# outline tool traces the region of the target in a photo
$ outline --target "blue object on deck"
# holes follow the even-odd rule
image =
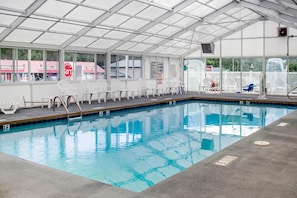
[[[252,91],[253,91],[254,87],[254,84],[250,84],[248,85],[244,87],[243,86],[243,91],[249,91],[247,92]]]

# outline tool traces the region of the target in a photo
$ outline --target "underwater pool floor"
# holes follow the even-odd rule
[[[123,197],[196,197],[232,197],[266,197],[272,198],[281,197],[290,198],[297,197],[297,116],[297,112],[295,111],[263,128],[251,135],[207,158],[182,172],[140,193],[136,193],[99,182],[91,180],[63,172],[4,154],[0,152],[0,197]],[[0,114],[0,119],[2,124],[6,122],[19,123],[23,120],[32,121],[36,120],[36,117],[40,118],[51,117],[50,109],[33,108],[35,109],[20,109],[13,115],[6,115]],[[142,105],[151,105],[155,100],[150,100],[153,98],[141,98],[136,100],[126,100],[114,102],[109,101],[99,105],[111,110]],[[158,102],[168,102],[168,98],[173,98],[177,100],[190,99],[194,97],[206,99],[212,95],[197,95],[189,93],[185,95],[156,97]],[[285,98],[277,100],[269,98],[264,100],[273,103],[278,103],[283,104]],[[88,106],[87,111],[92,112],[92,109],[98,107],[98,103],[93,102],[92,106]],[[254,143],[257,141],[264,143],[269,142],[269,144],[260,145]],[[59,117],[62,112],[54,112],[54,116]],[[253,100],[252,96],[244,96],[249,97],[248,101]]]

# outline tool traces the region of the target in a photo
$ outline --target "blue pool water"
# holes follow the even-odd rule
[[[164,105],[113,112],[108,115],[94,115],[84,117],[82,121],[70,122],[63,120],[13,127],[8,131],[0,131],[0,151],[15,156],[58,169],[92,179],[137,192],[141,191],[187,168],[261,128],[294,110],[293,107],[270,105],[247,105],[235,103],[224,103],[201,101],[180,102],[175,105]]]

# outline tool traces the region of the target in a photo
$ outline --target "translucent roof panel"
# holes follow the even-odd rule
[[[104,36],[104,37],[108,38],[119,39],[123,39],[129,35],[130,35],[130,33],[121,31],[118,31],[114,30],[116,31],[111,31]]]
[[[158,33],[158,34],[168,36],[170,36],[181,30],[180,28],[175,27],[171,26],[171,27],[166,28],[162,30],[159,32]]]
[[[86,7],[85,7],[80,6],[76,8],[68,14],[67,15],[65,18],[73,19],[81,21],[88,21],[86,22],[92,21],[101,16],[104,12],[105,11],[102,11]]]
[[[101,25],[105,25],[107,26],[114,27],[118,26],[129,19],[130,19],[130,17],[123,15],[118,14],[114,14],[112,15],[101,23]]]
[[[140,43],[136,45],[129,50],[135,51],[139,51],[138,52],[144,51],[149,48],[153,46],[152,45]]]
[[[49,33],[45,33],[41,35],[38,39],[34,41],[34,43],[45,44],[58,45],[60,45],[72,36],[70,35],[63,34]]]
[[[69,33],[74,34],[81,30],[83,27],[84,26],[80,26],[66,23],[60,22],[61,23],[57,23],[52,27],[49,29],[52,31],[60,32],[65,33]]]
[[[22,1],[16,0],[0,0],[0,3],[1,7],[11,8],[14,9],[24,11],[35,1],[33,0],[20,0]]]
[[[184,18],[180,20],[175,23],[174,24],[174,25],[179,27],[182,28],[186,26],[188,26],[196,22],[197,20],[193,18],[188,17],[184,17]]]
[[[80,37],[80,38],[73,42],[70,46],[85,47],[89,46],[89,45],[98,39],[91,37]]]
[[[29,18],[25,20],[20,26],[21,27],[37,29],[42,30],[46,30],[48,29],[56,23],[53,21],[47,20],[49,21],[39,19]]]
[[[143,35],[139,35],[134,37],[130,40],[133,41],[138,42],[142,42],[146,39],[150,37],[149,36]]]
[[[98,27],[99,28],[94,28],[87,32],[86,35],[88,36],[101,37],[111,31],[111,30],[110,28]]]
[[[1,9],[0,18],[0,25],[9,25],[14,21],[17,19],[17,14],[12,12],[2,11]]]
[[[40,7],[39,8],[35,13],[38,14],[43,14],[49,16],[58,17],[62,17],[66,15],[69,12],[75,7],[75,5],[58,1],[52,0],[48,0]]]
[[[152,0],[153,3],[155,3],[166,6],[167,7],[172,8],[184,0]]]
[[[168,25],[176,23],[178,21],[179,21],[184,18],[184,15],[178,14],[177,13],[172,15],[171,16],[166,18],[166,19],[161,22],[167,24],[168,24]]]
[[[147,7],[149,6],[147,4],[136,1],[133,1],[127,5],[119,10],[118,13],[124,14],[127,15],[134,16],[143,10]]]
[[[117,48],[115,49],[118,50],[124,51],[129,49],[135,46],[136,45],[138,44],[134,42],[127,42],[125,43],[122,45],[121,45]]]
[[[120,28],[124,28],[130,30],[137,30],[149,23],[149,21],[141,19],[136,18],[132,18],[130,19],[119,26]]]
[[[101,8],[109,10],[110,9],[120,2],[122,0],[87,0],[82,4],[86,5],[90,5],[89,6]]]
[[[211,2],[207,3],[207,5],[217,10],[218,9],[225,6],[233,1],[234,0],[212,0]]]
[[[158,32],[170,26],[163,24],[157,24],[155,25],[151,28],[145,31],[151,33],[153,34]]]
[[[116,43],[118,42],[116,40],[106,39],[99,39],[99,40],[91,44],[89,47],[93,48],[106,49],[107,49]]]
[[[30,43],[38,37],[43,32],[32,31],[26,30],[16,29],[9,35],[5,38],[5,41],[23,42],[28,42]]]
[[[163,40],[165,40],[163,38],[155,37],[149,37],[148,39],[144,40],[145,43],[156,44],[157,44]]]
[[[166,12],[167,12],[167,10],[152,6],[151,6],[147,8],[142,11],[138,14],[135,16],[151,20],[154,20]]]

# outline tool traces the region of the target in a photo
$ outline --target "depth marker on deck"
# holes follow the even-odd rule
[[[283,127],[287,125],[289,123],[280,122],[282,123],[280,123],[276,126],[280,126]]]
[[[225,156],[213,164],[221,166],[226,166],[230,164],[232,162],[238,158],[238,157],[230,155],[225,155]]]

